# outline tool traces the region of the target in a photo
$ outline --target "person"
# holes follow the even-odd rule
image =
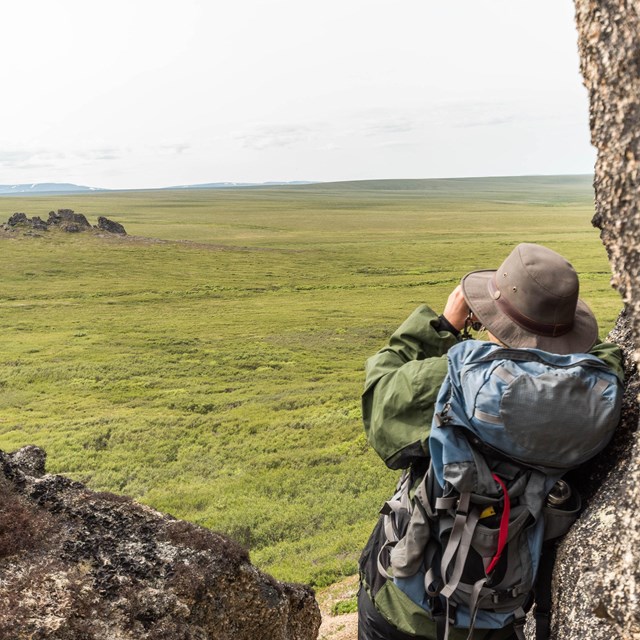
[[[390,469],[409,469],[419,477],[425,473],[429,462],[429,434],[438,392],[447,374],[447,351],[460,340],[471,324],[484,326],[490,341],[511,348],[534,348],[557,354],[591,353],[604,362],[622,380],[622,353],[616,345],[599,341],[597,321],[588,306],[579,297],[579,278],[569,262],[559,254],[541,245],[524,243],[514,248],[498,269],[475,271],[466,275],[448,297],[443,313],[439,315],[426,305],[419,306],[392,335],[388,345],[367,361],[365,387],[362,399],[362,409],[365,432],[369,442]],[[380,519],[360,558],[361,584],[358,597],[358,640],[406,640],[420,638],[435,640],[437,636],[436,625],[430,614],[395,590],[393,582],[384,578],[377,569],[377,557],[383,539]],[[474,639],[499,640],[516,637],[512,628],[493,629],[475,629]],[[467,630],[452,629],[449,637],[453,640],[467,637]]]

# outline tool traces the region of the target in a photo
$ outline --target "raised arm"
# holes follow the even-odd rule
[[[388,466],[394,469],[407,467],[417,460],[428,456],[428,440],[435,402],[440,387],[447,373],[447,360],[445,354],[458,340],[458,329],[464,325],[464,315],[449,313],[457,327],[424,304],[416,309],[392,335],[389,345],[367,360],[365,388],[362,398],[362,407],[365,431],[369,442]]]

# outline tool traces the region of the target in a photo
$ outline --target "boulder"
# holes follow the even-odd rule
[[[198,526],[168,516],[123,497],[107,493],[94,493],[79,483],[62,476],[46,474],[44,451],[32,446],[12,454],[0,453],[0,638],[37,638],[41,640],[307,640],[316,639],[321,618],[312,589],[301,585],[280,583],[251,565],[247,551],[228,538]]]
[[[98,223],[97,228],[106,232],[121,235],[126,235],[125,229],[123,225],[119,223],[102,216],[98,217]]]

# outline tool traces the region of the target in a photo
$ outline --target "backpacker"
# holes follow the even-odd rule
[[[606,445],[619,421],[622,386],[613,372],[599,359],[588,354],[558,355],[534,349],[507,349],[489,342],[470,340],[450,348],[448,373],[437,398],[430,440],[431,464],[420,479],[405,472],[392,499],[382,507],[384,542],[378,556],[379,574],[390,580],[437,623],[438,638],[448,639],[450,626],[469,630],[469,639],[475,629],[499,629],[512,624],[518,637],[523,639],[524,620],[538,572],[543,541],[563,535],[578,515],[580,504],[576,494],[559,509],[548,503],[548,494],[566,472],[590,459]]]

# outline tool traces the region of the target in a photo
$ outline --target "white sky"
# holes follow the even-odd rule
[[[540,174],[591,173],[595,155],[589,143],[587,95],[580,78],[571,0],[396,0],[109,0],[23,0],[5,3],[2,10],[0,129],[0,183],[67,182],[107,188],[136,188],[223,181],[326,180]]]

